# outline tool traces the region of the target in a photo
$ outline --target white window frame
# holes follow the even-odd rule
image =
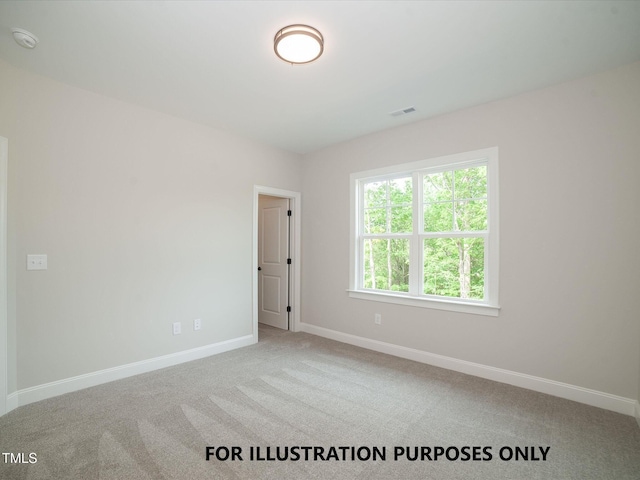
[[[498,180],[498,147],[484,149],[450,155],[360,172],[352,173],[350,177],[350,273],[348,294],[351,298],[427,308],[491,316],[498,316],[500,308],[498,299],[499,285],[499,203]],[[423,266],[419,266],[419,274],[411,273],[409,293],[365,289],[362,284],[364,279],[363,271],[364,265],[361,249],[363,244],[361,228],[364,209],[364,200],[363,187],[365,183],[409,176],[414,177],[413,202],[414,207],[422,202],[422,184],[417,180],[422,174],[469,167],[479,165],[487,165],[487,230],[478,234],[486,239],[485,248],[485,296],[484,300],[463,299],[421,294],[419,284]],[[423,233],[420,215],[414,215],[414,232],[411,236],[410,258],[410,266],[420,265],[420,241],[430,234]]]

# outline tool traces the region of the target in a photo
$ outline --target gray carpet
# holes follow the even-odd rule
[[[362,349],[302,333],[296,334],[262,326],[258,345],[69,394],[21,407],[0,418],[0,450],[14,454],[13,460],[29,461],[29,453],[36,453],[37,463],[6,463],[7,455],[0,459],[0,479],[14,479],[400,479],[640,479],[640,429],[633,418],[554,397]],[[206,447],[212,447],[210,460],[206,461]],[[236,460],[231,460],[232,447],[236,447]]]

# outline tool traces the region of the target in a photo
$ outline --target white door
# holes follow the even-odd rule
[[[289,218],[288,214],[289,206],[289,199],[259,195],[258,244],[258,322],[284,329],[289,329],[288,321],[289,317],[288,307],[289,289]]]

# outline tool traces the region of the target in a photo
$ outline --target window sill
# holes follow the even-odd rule
[[[424,308],[428,308],[442,310],[496,317],[499,315],[500,307],[483,304],[462,302],[453,300],[424,298],[412,297],[404,295],[384,292],[378,292],[358,290],[347,290],[349,297],[364,300],[374,301]]]

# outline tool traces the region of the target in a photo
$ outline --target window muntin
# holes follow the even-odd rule
[[[353,274],[350,289],[352,293],[372,293],[371,299],[386,301],[377,294],[401,296],[400,300],[391,303],[402,303],[401,298],[415,298],[420,300],[497,307],[497,148],[400,165],[394,174],[393,167],[352,175],[354,214],[352,261]]]
[[[480,165],[473,167],[456,169],[434,173],[423,174],[423,192],[424,232],[474,231],[487,230],[487,165]]]
[[[380,181],[368,182],[364,184],[364,226],[363,230],[365,234],[406,233],[412,233],[412,205],[413,201],[412,186],[412,176]]]

